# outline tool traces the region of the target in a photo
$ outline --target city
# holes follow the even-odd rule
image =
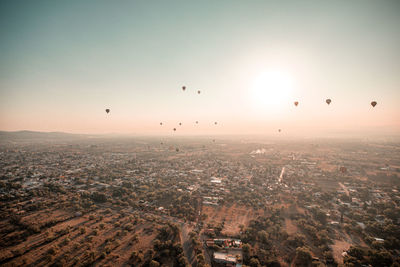
[[[58,139],[51,141],[2,138],[0,156],[1,239],[0,264],[6,266],[30,265],[79,266],[124,266],[287,266],[296,265],[335,266],[345,264],[383,266],[400,263],[399,251],[400,221],[400,160],[400,143],[336,139],[251,141],[232,138],[162,138],[114,138],[78,136],[68,140]]]

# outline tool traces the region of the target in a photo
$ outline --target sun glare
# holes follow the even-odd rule
[[[264,71],[254,80],[252,96],[253,96],[253,104],[255,108],[259,111],[261,110],[266,111],[281,111],[290,101],[291,94],[293,90],[293,81],[290,75],[284,72],[276,71]]]

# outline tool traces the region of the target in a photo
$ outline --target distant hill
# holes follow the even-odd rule
[[[31,139],[37,140],[41,140],[68,139],[76,139],[85,138],[89,136],[87,135],[79,134],[75,134],[60,132],[47,132],[27,131],[0,131],[0,139],[3,140],[33,140]]]

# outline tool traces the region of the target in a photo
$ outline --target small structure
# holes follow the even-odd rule
[[[212,235],[215,234],[215,230],[212,228],[208,228],[210,229],[205,229],[204,232],[204,234],[208,235]]]
[[[213,184],[219,184],[217,185],[221,184],[222,180],[215,177],[211,177],[211,181],[209,181]]]
[[[235,255],[230,254],[223,252],[214,252],[214,256],[213,257],[215,262],[220,263],[227,264],[231,264],[231,266],[235,266],[238,260]]]
[[[223,248],[224,249],[237,249],[241,250],[242,246],[242,244],[241,240],[237,239],[227,239],[223,238],[221,239],[210,239],[206,240],[206,244],[209,248],[210,247],[214,245],[217,245]]]

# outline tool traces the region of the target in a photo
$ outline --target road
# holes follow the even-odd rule
[[[207,237],[203,234],[202,234],[200,239],[203,246],[205,261],[205,262],[211,266],[212,266],[211,259],[212,261],[212,255],[213,257],[211,250],[207,248],[205,241],[206,241]]]
[[[197,260],[195,259],[195,255],[194,255],[189,234],[190,230],[190,226],[188,224],[182,223],[181,224],[181,235],[180,235],[182,247],[183,247],[184,254],[188,261],[190,266],[192,266],[196,267],[197,265]]]
[[[285,170],[285,167],[283,167],[281,171],[281,173],[279,177],[279,183],[283,182],[282,181]]]
[[[344,185],[340,182],[338,184],[340,185],[345,192],[347,196],[349,196],[349,192],[346,186]]]

